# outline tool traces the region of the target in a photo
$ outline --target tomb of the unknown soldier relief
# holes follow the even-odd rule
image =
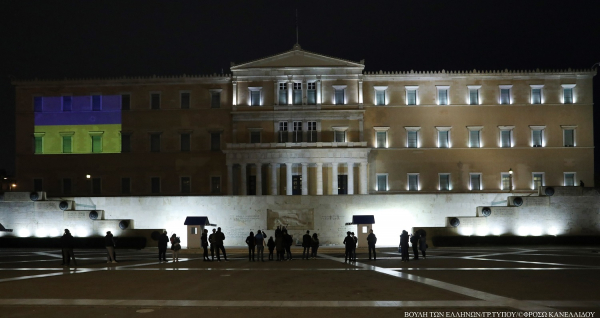
[[[130,238],[136,247],[157,247],[158,232],[178,233],[183,247],[200,247],[198,231],[221,227],[227,237],[225,246],[242,246],[249,231],[264,230],[270,236],[278,226],[285,226],[297,241],[306,230],[319,233],[321,245],[340,246],[347,230],[366,236],[367,230],[374,229],[380,246],[398,246],[400,232],[424,230],[430,246],[444,245],[444,240],[461,243],[461,237],[572,237],[600,235],[600,193],[594,187],[594,168],[592,80],[596,73],[595,69],[422,71],[418,70],[364,72],[365,61],[350,61],[304,50],[297,43],[290,51],[231,66],[229,74],[41,80],[13,80],[16,93],[17,184],[0,197],[0,237],[7,240],[28,237],[57,237],[68,227],[75,237],[101,237],[109,230],[117,237]],[[356,216],[372,216],[366,224],[353,222]]]

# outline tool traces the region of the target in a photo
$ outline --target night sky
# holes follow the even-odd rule
[[[12,1],[2,0],[0,4],[0,38],[3,56],[0,65],[0,168],[14,174],[14,89],[10,84],[10,79],[129,76],[229,73],[230,61],[240,63],[290,50],[296,41],[296,8],[299,16],[299,43],[304,50],[356,61],[366,59],[366,71],[446,70],[499,69],[589,68],[600,59],[600,1],[457,1],[308,1]],[[600,96],[597,77],[595,83],[595,101]],[[595,113],[596,127],[600,122]]]

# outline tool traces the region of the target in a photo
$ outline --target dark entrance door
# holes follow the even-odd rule
[[[248,179],[248,190],[247,194],[250,195],[256,195],[256,176],[249,176]]]
[[[339,195],[343,195],[347,194],[347,181],[348,183],[347,175],[338,175],[338,193]]]
[[[302,176],[300,175],[293,175],[292,178],[292,194],[295,195],[301,195],[302,193]]]

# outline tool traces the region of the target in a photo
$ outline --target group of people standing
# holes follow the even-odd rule
[[[267,236],[264,231],[258,230],[256,236],[252,231],[245,241],[249,250],[249,261],[255,261],[255,248],[259,249],[257,259],[264,262],[264,247],[266,246],[269,252],[268,257],[268,261],[275,261],[293,260],[293,256],[291,251],[291,247],[293,244],[293,237],[290,235],[285,227],[278,226],[275,231],[275,239],[272,235],[267,242]],[[316,259],[319,243],[318,234],[314,232],[311,237],[310,231],[306,231],[306,234],[303,235],[302,242],[303,252],[302,259]],[[274,256],[274,252],[276,252],[276,257]]]
[[[402,258],[402,262],[409,262],[409,251],[408,246],[409,242],[411,242],[414,255],[413,259],[418,261],[419,257],[419,249],[422,253],[422,256],[425,260],[426,256],[426,250],[428,246],[426,242],[426,234],[422,232],[417,232],[411,235],[409,235],[407,231],[403,230],[400,236],[400,250]]]
[[[343,243],[345,246],[345,262],[349,262],[347,261],[350,260],[350,262],[356,262],[356,248],[358,244],[358,239],[354,232],[348,231]],[[369,253],[369,260],[373,259],[376,260],[376,252],[375,247],[377,239],[372,229],[371,230],[367,237],[367,242]]]
[[[220,257],[220,253],[222,252],[225,261],[228,261],[224,244],[225,236],[220,227],[216,229],[212,229],[212,233],[208,236],[208,230],[204,228],[201,238],[201,245],[203,248],[203,261],[214,261],[214,255],[216,250],[217,257],[217,261],[221,262]],[[208,253],[209,246],[210,248],[211,258],[209,258]]]

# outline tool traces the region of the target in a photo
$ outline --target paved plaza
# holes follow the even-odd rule
[[[432,312],[454,313],[469,312],[531,312],[548,311],[571,312],[595,312],[600,309],[600,255],[595,248],[564,247],[448,248],[429,249],[427,258],[406,263],[401,261],[396,248],[379,249],[377,261],[370,261],[365,250],[359,248],[357,263],[344,263],[343,249],[322,247],[317,260],[300,260],[302,249],[293,249],[295,260],[280,262],[249,262],[244,248],[228,248],[229,262],[204,262],[197,252],[182,251],[179,262],[158,263],[156,250],[117,250],[117,264],[107,264],[105,250],[75,250],[78,266],[62,267],[60,250],[43,249],[0,249],[0,317],[197,317],[207,313],[221,317],[368,317],[417,317],[419,313],[432,317]]]

